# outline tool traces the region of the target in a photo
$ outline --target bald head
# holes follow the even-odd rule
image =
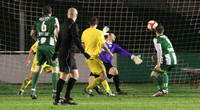
[[[76,20],[78,13],[77,9],[73,8],[69,8],[71,9],[68,9],[68,14],[67,12],[68,18],[74,19],[75,18]]]

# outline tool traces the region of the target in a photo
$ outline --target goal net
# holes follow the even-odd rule
[[[197,90],[200,79],[199,65],[200,53],[200,20],[199,16],[200,10],[199,11],[200,2],[197,0],[27,0],[1,0],[0,3],[0,49],[0,84],[20,84],[28,75],[30,71],[31,63],[27,68],[23,62],[28,58],[28,51],[35,41],[29,36],[31,27],[36,19],[42,16],[42,7],[49,4],[53,10],[53,16],[57,17],[60,23],[62,23],[66,17],[67,8],[73,7],[77,8],[79,13],[77,21],[80,29],[80,35],[88,26],[88,20],[91,16],[95,16],[99,18],[98,30],[107,25],[110,29],[117,37],[115,43],[119,44],[124,49],[136,55],[141,55],[143,60],[142,65],[135,65],[134,62],[120,55],[115,55],[114,64],[118,69],[122,88],[129,91],[129,85],[140,88],[138,90],[146,92],[148,90],[156,90],[150,78],[150,73],[157,63],[151,61],[151,56],[156,54],[153,44],[153,38],[155,37],[155,33],[148,30],[147,27],[147,21],[154,20],[162,24],[165,28],[165,33],[171,41],[177,55],[178,66],[168,73],[169,77],[169,88],[182,90],[190,92],[198,91]],[[86,83],[90,72],[84,60],[83,55],[77,53],[76,58],[80,75],[78,82],[82,82]],[[51,83],[51,75],[42,74],[40,77],[39,83]],[[146,84],[146,87],[141,86]]]

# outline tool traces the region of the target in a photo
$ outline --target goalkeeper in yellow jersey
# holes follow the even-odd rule
[[[108,52],[111,57],[114,55],[110,52],[110,51],[105,43],[106,42],[104,37],[103,32],[97,29],[96,29],[98,22],[97,18],[95,17],[91,17],[89,21],[89,23],[90,27],[85,30],[82,35],[81,38],[83,46],[84,47],[86,52],[90,55],[93,60],[91,60],[85,59],[92,73],[96,75],[99,75],[99,77],[98,77],[94,80],[85,88],[84,93],[86,93],[90,96],[93,96],[92,91],[93,88],[98,85],[102,82],[107,79],[106,70],[104,65],[99,56],[102,50],[102,48],[107,52]],[[105,88],[109,88],[108,84],[106,85],[107,87]]]
[[[24,91],[28,85],[29,85],[36,70],[37,64],[37,56],[36,54],[33,60],[33,64],[32,64],[30,73],[28,77],[26,77],[19,91],[18,95],[23,95]],[[33,56],[33,52],[34,54],[37,50],[38,42],[35,42],[30,49],[28,57],[29,58],[25,61],[25,65],[28,66],[30,64],[32,56]],[[47,66],[46,61],[43,66],[44,73],[45,73],[47,74],[51,72],[50,64],[49,66],[48,64]]]

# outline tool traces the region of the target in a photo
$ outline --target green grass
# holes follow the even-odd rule
[[[97,95],[96,92],[94,97],[90,97],[82,94],[82,90],[86,87],[86,84],[76,84],[71,94],[75,102],[79,104],[76,106],[69,105],[61,106],[53,106],[53,101],[51,97],[51,85],[38,84],[37,90],[38,100],[33,100],[29,97],[30,89],[30,85],[26,90],[23,96],[18,96],[17,93],[19,89],[20,85],[10,85],[0,84],[0,110],[196,110],[200,109],[200,99],[199,101],[200,96],[199,89],[192,90],[188,87],[184,85],[171,85],[169,89],[170,93],[162,97],[150,97],[156,92],[156,88],[151,84],[121,84],[122,89],[128,92],[128,95],[117,95],[117,97],[108,97],[105,95]],[[113,84],[111,84],[111,88],[114,92],[115,89]],[[64,96],[65,89],[64,87],[64,91],[62,95]]]

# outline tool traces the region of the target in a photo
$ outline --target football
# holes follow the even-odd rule
[[[158,23],[154,20],[150,20],[147,25],[147,28],[152,31],[152,30],[156,30],[155,29],[158,25]]]

